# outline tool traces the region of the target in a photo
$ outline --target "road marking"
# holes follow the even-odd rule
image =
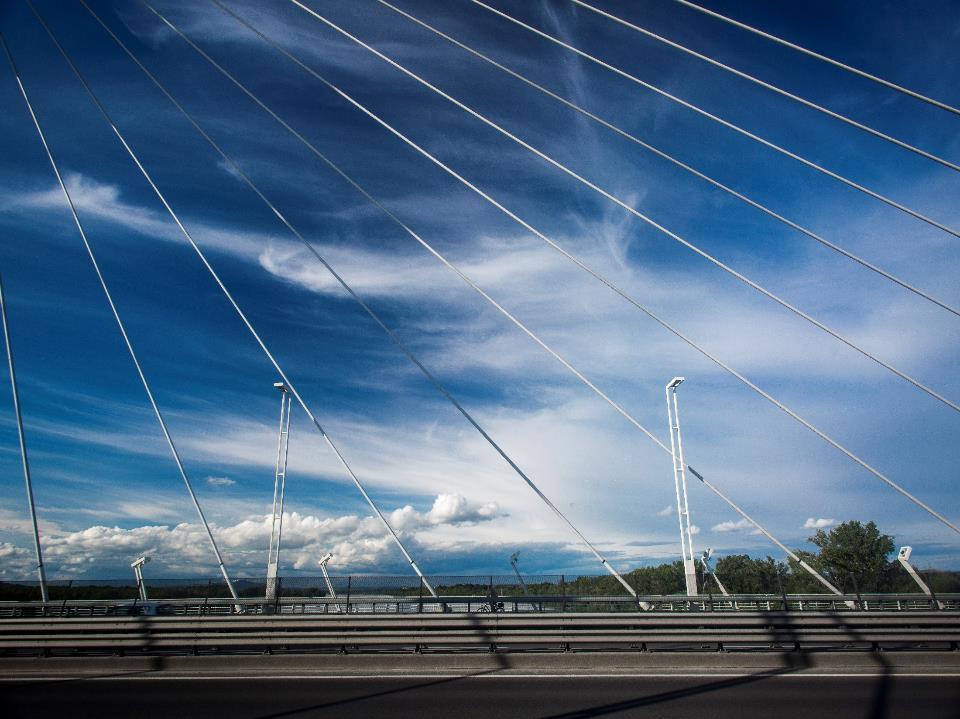
[[[787,673],[750,673],[708,672],[695,674],[663,673],[602,673],[568,674],[400,674],[393,676],[359,674],[319,675],[220,675],[198,676],[194,674],[181,676],[160,674],[152,675],[111,676],[93,675],[72,675],[62,674],[46,676],[0,677],[0,682],[33,681],[39,682],[72,680],[105,681],[247,681],[307,680],[336,681],[350,679],[359,679],[383,681],[396,681],[438,679],[586,679],[593,678],[616,679],[639,679],[646,678],[671,679],[750,678],[762,679],[813,678],[876,678],[880,677],[931,678],[960,678],[960,673],[880,672],[817,673],[800,671]]]

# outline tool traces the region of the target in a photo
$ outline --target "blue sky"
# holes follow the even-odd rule
[[[36,3],[173,206],[427,573],[506,572],[512,550],[530,572],[595,572],[601,569],[565,529],[230,170],[79,4]],[[802,548],[811,532],[804,524],[868,518],[913,547],[920,565],[960,566],[956,536],[579,270],[255,37],[211,3],[157,2],[158,8],[344,170],[664,440],[667,438],[662,386],[675,374],[689,382],[681,389],[686,457],[781,539]],[[91,6],[556,503],[622,570],[678,555],[670,460],[312,155],[136,1],[91,1]],[[350,95],[955,522],[957,519],[960,416],[713,267],[285,1],[227,4]],[[50,576],[127,576],[129,561],[145,550],[157,575],[209,574],[214,570],[188,501],[17,90],[11,71],[0,67],[0,264],[8,296],[29,448]],[[0,23],[230,568],[237,576],[261,573],[267,542],[277,408],[276,376],[23,2],[4,3]],[[332,21],[568,166],[956,402],[960,395],[957,317],[868,272],[418,27],[375,0],[307,3]],[[952,304],[960,303],[956,239],[693,114],[466,1],[398,0],[398,6],[723,182]],[[952,171],[845,126],[562,1],[490,4],[704,108],[954,227],[960,225],[960,178]],[[960,104],[960,18],[953,3],[707,3],[710,7],[954,105]],[[598,6],[952,161],[960,159],[960,119],[665,1],[597,2]],[[316,573],[316,559],[334,550],[334,572],[403,572],[404,561],[302,413],[295,412],[290,455],[284,571]],[[32,559],[12,406],[0,411],[0,577],[28,577]],[[691,487],[698,547],[781,554],[701,486]]]

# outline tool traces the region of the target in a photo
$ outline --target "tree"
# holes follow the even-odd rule
[[[879,592],[887,590],[891,582],[893,568],[889,559],[895,548],[893,537],[881,533],[873,521],[863,524],[858,521],[850,521],[839,524],[829,531],[819,530],[808,540],[819,548],[819,554],[814,561],[814,566],[840,588],[852,575],[856,581],[856,588],[863,592]],[[855,589],[848,585],[847,590]]]
[[[716,566],[717,575],[729,591],[736,593],[754,594],[779,593],[785,585],[787,573],[787,566],[769,556],[764,559],[754,559],[745,554],[725,556],[719,559]]]

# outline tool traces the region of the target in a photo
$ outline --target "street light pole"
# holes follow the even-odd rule
[[[37,565],[36,565],[39,581],[42,601],[45,603],[49,600],[45,569],[43,561],[31,476],[22,417],[10,335],[2,279],[0,279],[0,314],[2,318],[3,329],[8,366],[12,389],[13,403],[17,426],[22,464],[29,510],[32,526]]]
[[[678,518],[680,527],[681,548],[687,596],[698,596],[696,569],[693,551],[692,534],[687,493],[687,487],[678,409],[676,389],[686,379],[682,377],[674,377],[665,387],[670,435],[672,460],[676,494]]]
[[[327,564],[333,557],[332,553],[329,552],[319,560],[319,564],[328,592],[329,596],[335,600],[338,598],[333,586],[332,582],[327,569]],[[343,607],[338,603],[334,605],[337,609],[338,613],[343,613]]]
[[[528,588],[519,570],[518,564],[519,550],[511,555],[510,560],[511,565],[517,577],[523,592],[525,596],[529,596]]]
[[[150,556],[143,555],[134,561],[131,565],[135,575],[138,590],[138,594],[141,601],[147,601],[148,597],[144,581],[142,570],[143,565],[150,561]]]
[[[279,436],[274,488],[271,530],[266,579],[265,594],[268,601],[274,600],[276,596],[277,578],[280,552],[286,471],[289,445],[289,430],[292,399],[284,382],[275,382],[274,387],[281,392],[281,406]]]
[[[713,579],[724,596],[729,596],[728,592],[711,566],[710,562],[713,552],[712,548],[704,550],[700,559],[703,568],[705,584],[708,576],[713,578]]]

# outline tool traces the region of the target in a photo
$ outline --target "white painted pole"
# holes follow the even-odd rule
[[[680,429],[676,389],[684,381],[684,377],[674,377],[665,387],[671,445],[671,451],[681,543],[681,551],[687,596],[698,596],[695,559],[693,555],[692,532],[690,526],[689,505],[687,495],[687,487]]]

